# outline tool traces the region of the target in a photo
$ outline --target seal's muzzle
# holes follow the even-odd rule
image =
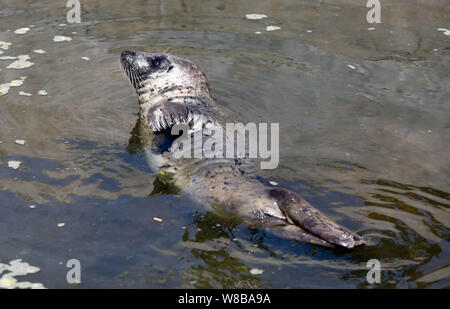
[[[157,72],[164,73],[162,72],[167,72],[173,68],[171,62],[166,54],[148,53],[141,52],[137,51],[126,50],[121,53],[120,60],[121,64],[127,75],[130,79],[133,85],[136,90],[140,88],[140,83],[145,80],[151,75]]]

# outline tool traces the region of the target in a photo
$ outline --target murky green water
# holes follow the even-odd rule
[[[25,77],[22,86],[10,88],[0,99],[0,270],[17,258],[40,270],[15,279],[55,288],[68,287],[66,261],[78,258],[82,268],[81,287],[198,288],[365,288],[369,287],[428,288],[450,287],[449,101],[450,69],[449,37],[437,28],[450,28],[450,9],[446,0],[382,2],[382,24],[367,24],[365,1],[82,1],[81,24],[67,24],[65,2],[1,0],[0,9],[0,41],[12,43],[0,56],[29,55],[33,66],[18,70],[6,68],[15,60],[0,60],[0,85]],[[280,122],[280,166],[260,174],[267,181],[272,180],[298,193],[336,221],[372,239],[369,246],[350,251],[333,250],[290,241],[229,221],[180,196],[169,195],[150,197],[155,176],[147,165],[145,155],[137,152],[131,132],[136,122],[137,100],[120,67],[118,57],[123,49],[168,51],[197,63],[206,73],[218,105],[239,122]],[[379,285],[366,283],[367,261],[375,258],[381,262],[382,281]],[[247,20],[245,14],[265,14],[269,17],[261,20]],[[71,37],[71,41],[53,43],[56,34]],[[18,170],[8,166],[10,161],[21,161]],[[13,32],[23,27],[31,28],[24,35]],[[251,275],[251,268],[264,270],[261,275]],[[277,26],[282,29],[266,32],[266,26]],[[47,96],[38,95],[39,90],[46,90]],[[45,54],[34,53],[38,49],[46,50]],[[33,96],[19,95],[20,90]],[[26,140],[22,146],[16,140]]]

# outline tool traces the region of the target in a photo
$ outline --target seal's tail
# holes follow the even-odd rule
[[[277,202],[277,204],[280,209],[288,219],[306,231],[333,245],[351,248],[364,244],[364,240],[359,236],[343,227],[332,221],[297,194],[286,189],[280,188],[274,188],[269,191],[270,196]],[[290,238],[294,239],[299,232],[295,229],[292,231],[289,229],[284,232],[290,234]]]

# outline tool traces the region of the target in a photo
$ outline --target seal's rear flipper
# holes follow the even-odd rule
[[[306,232],[298,226],[294,225],[284,225],[268,228],[269,231],[276,235],[281,237],[291,239],[300,242],[308,243],[322,246],[327,247],[335,247],[335,246],[322,239],[321,239],[310,233]]]
[[[364,242],[362,238],[354,233],[328,219],[327,217],[312,206],[297,194],[286,189],[280,188],[274,188],[269,190],[270,196],[275,199],[279,208],[284,214],[288,218],[295,224],[308,232],[313,234],[329,243],[339,246],[350,248],[364,244]]]

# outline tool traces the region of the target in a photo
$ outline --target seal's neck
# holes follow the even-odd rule
[[[162,80],[157,78],[153,79],[149,79],[142,81],[140,87],[136,90],[140,104],[147,104],[154,105],[170,98],[181,97],[202,97],[212,101],[212,98],[207,81],[199,81],[194,79],[190,79],[182,76],[176,78],[172,81]]]
[[[150,109],[155,106],[161,105],[165,102],[171,101],[173,102],[178,101],[182,102],[182,100],[188,109],[192,103],[196,106],[195,102],[202,102],[202,104],[209,106],[214,109],[215,105],[211,95],[207,82],[193,82],[192,80],[182,78],[170,83],[165,83],[156,81],[148,80],[142,82],[142,86],[136,91],[139,98],[140,109],[140,113],[143,117],[147,116]],[[186,98],[192,99],[191,102],[187,102]]]

